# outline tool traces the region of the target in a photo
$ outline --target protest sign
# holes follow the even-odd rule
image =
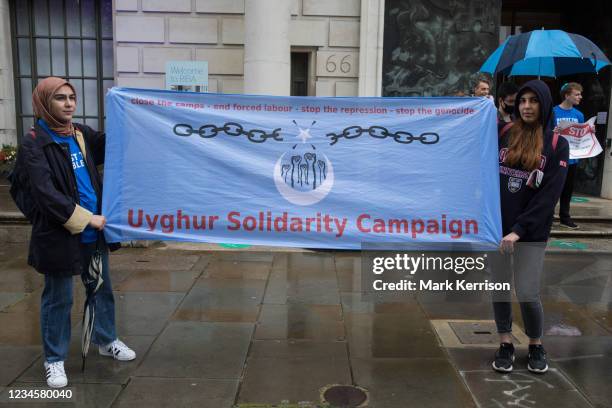
[[[595,135],[595,123],[596,117],[593,117],[584,123],[576,123],[565,121],[561,121],[558,126],[559,134],[568,140],[570,148],[570,159],[580,159],[594,157],[601,153],[602,149]]]
[[[203,94],[114,88],[107,95],[107,140],[104,178],[103,213],[109,220],[105,229],[109,241],[149,239],[322,248],[360,248],[363,242],[464,242],[497,245],[501,236],[495,107],[484,98],[317,98]]]

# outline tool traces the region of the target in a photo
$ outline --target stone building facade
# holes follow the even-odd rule
[[[30,106],[31,89],[40,78],[53,74],[66,77],[79,84],[80,99],[86,106],[77,108],[77,117],[95,127],[103,128],[105,91],[111,86],[150,88],[165,88],[165,63],[174,60],[207,61],[209,70],[209,92],[286,95],[292,94],[292,81],[298,59],[304,75],[302,94],[312,96],[433,96],[453,94],[468,87],[470,72],[475,72],[481,61],[510,31],[503,25],[500,36],[500,20],[508,19],[509,8],[519,3],[532,4],[526,1],[470,0],[465,2],[430,0],[51,0],[0,0],[0,144],[16,144],[20,133],[32,123],[33,117]],[[98,71],[96,77],[87,76],[84,68],[75,78],[67,69],[55,74],[53,62],[46,61],[49,72],[36,72],[36,62],[22,59],[21,46],[25,44],[32,59],[45,58],[45,50],[34,52],[33,48],[47,41],[52,51],[54,44],[64,44],[68,62],[72,42],[81,44],[80,55],[83,67],[89,65],[85,44],[96,43]],[[54,34],[51,23],[57,5],[61,5],[65,22],[68,7],[95,8],[95,33],[73,38],[67,28],[63,36]],[[597,159],[599,174],[596,178],[601,196],[612,198],[612,158],[608,148],[603,156]],[[48,15],[48,33],[41,38],[35,31],[40,14],[35,8],[45,4]],[[20,21],[20,11],[32,24],[28,35],[15,23]],[[550,13],[545,10],[539,14],[529,12],[535,22],[543,22]],[[603,82],[606,87],[606,110],[610,105],[609,82]],[[512,31],[521,13],[512,11]],[[560,18],[546,24],[563,25]],[[610,126],[603,129],[611,137]],[[31,66],[24,74],[22,66]],[[557,15],[568,14],[562,10]]]
[[[245,89],[245,13],[245,0],[179,0],[171,2],[160,0],[116,0],[114,11],[116,54],[116,83],[120,86],[163,88],[165,64],[167,60],[197,60],[209,61],[209,92],[243,93]],[[284,0],[289,3],[290,13],[288,44],[293,52],[297,51],[309,54],[309,85],[308,94],[319,96],[359,96],[359,67],[361,16],[362,3],[379,3],[370,1],[350,0]],[[281,2],[265,2],[271,7],[266,13],[274,13]],[[266,53],[265,48],[255,52]]]

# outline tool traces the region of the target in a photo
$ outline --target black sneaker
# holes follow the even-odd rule
[[[501,343],[499,348],[495,354],[495,359],[492,364],[492,366],[495,371],[507,373],[511,372],[513,370],[514,354],[514,348],[513,344],[509,343]]]
[[[548,366],[546,356],[546,352],[541,344],[539,345],[529,345],[528,362],[528,370],[535,373],[544,373],[548,370]]]
[[[570,219],[568,220],[560,221],[560,226],[568,229],[575,230],[581,228]]]

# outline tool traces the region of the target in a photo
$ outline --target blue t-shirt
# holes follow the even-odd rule
[[[566,121],[576,123],[584,123],[584,115],[580,111],[573,107],[570,109],[564,109],[558,105],[553,108],[555,119],[555,125],[557,125],[562,121]],[[578,159],[570,159],[568,164],[576,164],[578,161]]]
[[[80,205],[95,214],[97,213],[97,196],[92,184],[83,155],[77,142],[74,137],[68,136],[61,136],[52,131],[42,119],[37,122],[50,134],[56,143],[68,144],[74,173],[76,179],[79,196]],[[96,242],[97,238],[97,231],[88,225],[81,235],[81,242],[86,243]]]

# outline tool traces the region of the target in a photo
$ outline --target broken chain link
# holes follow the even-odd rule
[[[190,124],[176,124],[173,129],[173,132],[178,136],[187,137],[196,134],[203,138],[213,138],[222,132],[229,136],[237,136],[246,135],[250,142],[258,143],[262,143],[269,139],[273,139],[277,141],[283,141],[283,140],[279,133],[282,128],[276,128],[270,134],[263,130],[253,129],[246,131],[240,123],[231,122],[227,122],[221,128],[213,124],[207,124],[195,129]]]
[[[329,133],[325,135],[331,138],[332,141],[330,145],[336,144],[340,138],[354,139],[359,137],[364,134],[368,134],[372,137],[382,139],[389,137],[393,138],[398,143],[405,144],[409,144],[415,141],[419,141],[423,144],[429,145],[438,143],[440,138],[438,133],[432,132],[426,132],[416,136],[409,132],[402,131],[392,132],[381,126],[372,126],[368,128],[363,128],[360,126],[349,126],[342,131],[342,133]]]

